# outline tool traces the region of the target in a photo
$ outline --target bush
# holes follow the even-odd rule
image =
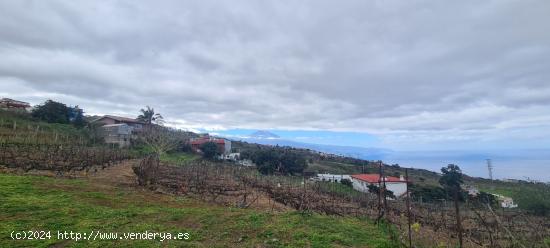
[[[543,216],[550,215],[550,201],[542,196],[538,193],[533,191],[529,191],[525,190],[521,195],[517,195],[514,199],[518,204],[522,208],[536,215]]]
[[[469,196],[469,200],[474,204],[479,205],[483,205],[488,204],[494,207],[498,206],[498,202],[497,197],[491,194],[481,191],[480,193],[475,196]]]
[[[351,180],[347,179],[343,179],[339,182],[342,184],[349,187],[353,187],[353,184]]]
[[[218,150],[218,146],[213,142],[206,142],[200,146],[200,150],[202,151],[203,155],[203,157],[209,159],[213,159],[218,155],[220,154]]]
[[[442,187],[434,186],[423,186],[412,184],[411,186],[410,184],[410,189],[411,195],[413,199],[418,200],[422,199],[423,202],[436,202],[441,200],[444,199],[448,200],[449,198],[448,194],[445,191]]]
[[[370,193],[372,193],[378,195],[380,194],[380,190],[379,187],[373,184],[370,184],[366,187],[368,187]],[[385,197],[388,198],[388,197],[393,199],[397,198],[396,197],[393,192],[394,191],[388,190],[386,189],[384,193],[385,193]]]
[[[274,149],[264,149],[256,151],[252,154],[242,154],[244,159],[250,157],[257,166],[260,173],[265,174],[281,173],[282,174],[294,174],[303,173],[304,169],[307,167],[307,163],[305,157],[299,154],[295,153],[291,151]]]

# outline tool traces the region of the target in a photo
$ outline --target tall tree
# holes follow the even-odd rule
[[[461,191],[461,185],[463,182],[463,175],[458,165],[450,164],[446,167],[444,167],[440,170],[443,174],[441,178],[439,179],[439,183],[453,196],[454,204],[456,215],[456,221],[457,231],[459,239],[459,247],[463,247],[462,231],[460,214],[459,207],[459,195]]]
[[[47,101],[40,105],[35,106],[35,107],[32,111],[31,115],[35,118],[51,123],[59,123],[68,124],[70,121],[70,115],[71,109],[66,105],[62,103],[51,100],[47,100]]]
[[[154,109],[148,106],[146,106],[146,109],[140,109],[141,114],[138,116],[138,120],[145,122],[147,124],[153,124],[151,123],[161,124],[164,122],[163,117],[161,114],[157,113],[155,113]]]

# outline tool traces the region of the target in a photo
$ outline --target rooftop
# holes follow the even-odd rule
[[[355,175],[351,175],[351,177],[359,180],[371,183],[378,183],[380,180],[381,182],[379,174],[357,174]],[[396,177],[386,176],[385,178],[385,182],[405,182],[404,178],[402,181],[401,179]]]
[[[30,104],[26,102],[16,100],[8,98],[1,98],[0,101],[0,103],[4,103],[12,105],[28,106],[30,106]]]
[[[124,126],[128,126],[128,125],[124,123],[119,123],[121,124],[110,124],[102,126],[104,127],[109,127]]]
[[[134,123],[143,124],[145,123],[136,119],[124,117],[110,115],[106,115],[104,116],[99,118],[94,121],[98,121],[102,119],[107,118],[113,119],[121,122]]]
[[[219,144],[225,144],[225,140],[224,139],[210,138],[199,138],[197,139],[191,140],[191,144],[201,144],[209,142],[211,142]]]

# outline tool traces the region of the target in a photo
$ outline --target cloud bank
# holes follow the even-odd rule
[[[257,129],[320,130],[366,132],[380,136],[384,146],[436,147],[442,144],[454,144],[458,147],[472,144],[550,147],[550,59],[550,2],[546,1],[503,1],[301,1],[118,1],[108,2],[86,1],[0,1],[0,95],[38,103],[48,98],[82,106],[88,113],[136,115],[139,108],[150,105],[167,117],[170,125],[193,129]]]

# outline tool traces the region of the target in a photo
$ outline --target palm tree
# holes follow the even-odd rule
[[[137,119],[146,123],[146,124],[150,124],[154,123],[161,124],[163,123],[163,117],[159,113],[155,113],[154,109],[148,106],[146,106],[146,109],[142,109],[140,110],[142,114],[139,115]]]

